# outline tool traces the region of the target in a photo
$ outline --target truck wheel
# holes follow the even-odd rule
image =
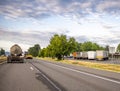
[[[11,61],[11,59],[9,55],[7,58],[7,63],[10,63]]]
[[[24,63],[24,60],[21,60],[20,63]]]

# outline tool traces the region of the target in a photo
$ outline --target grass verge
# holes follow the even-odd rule
[[[5,56],[0,56],[0,63],[7,60],[7,57]]]
[[[110,71],[120,73],[120,65],[116,64],[110,64],[100,63],[88,62],[82,61],[78,60],[80,61],[70,60],[62,60],[58,61],[57,59],[48,58],[47,57],[43,58],[37,58],[40,59],[47,61],[58,62],[59,62],[67,64],[70,64],[80,66],[88,67],[102,70]]]

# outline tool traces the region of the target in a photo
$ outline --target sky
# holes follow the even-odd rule
[[[23,50],[24,51],[28,50],[27,49],[35,44],[40,44],[41,48],[42,48],[46,47],[49,43],[51,37],[55,34],[65,34],[68,38],[70,37],[74,37],[77,41],[82,43],[88,41],[90,41],[98,43],[98,44],[103,46],[108,45],[116,47],[120,42],[120,0],[0,0],[0,48],[7,50],[5,51],[9,51],[11,46],[15,44],[19,44]]]

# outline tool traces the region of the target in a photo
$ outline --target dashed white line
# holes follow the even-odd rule
[[[34,70],[33,67],[30,67],[31,70]]]

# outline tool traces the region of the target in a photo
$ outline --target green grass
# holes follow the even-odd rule
[[[5,56],[0,56],[0,63],[7,60],[7,57]]]
[[[82,61],[78,60],[80,61],[70,60],[63,60],[57,61],[57,59],[55,59],[44,57],[46,58],[37,58],[40,59],[47,61],[58,62],[59,62],[67,64],[73,64],[71,65],[81,66],[93,68],[103,70],[115,72],[120,73],[120,65],[116,64],[106,64],[102,63],[88,62]]]

